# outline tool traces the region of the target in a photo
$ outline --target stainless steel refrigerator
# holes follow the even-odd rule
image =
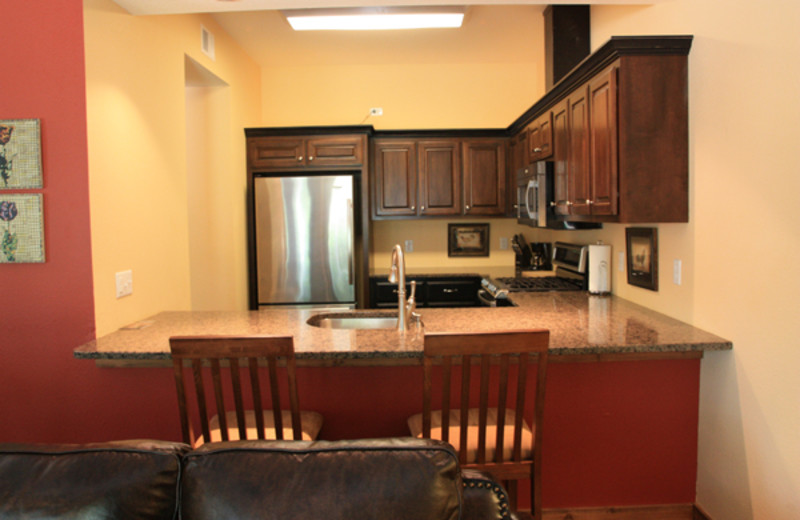
[[[258,306],[280,305],[355,306],[354,228],[354,188],[353,175],[309,175],[278,177],[259,177],[254,180],[255,236]]]

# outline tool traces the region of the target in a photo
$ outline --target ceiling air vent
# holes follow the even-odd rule
[[[204,54],[206,54],[210,59],[215,60],[215,50],[214,35],[203,26],[201,24],[201,48]]]

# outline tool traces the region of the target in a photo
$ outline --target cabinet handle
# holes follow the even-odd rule
[[[467,212],[468,211],[470,210],[470,206],[468,204],[465,208]]]
[[[303,160],[303,156],[298,156],[297,161],[300,162]]]
[[[572,206],[573,204],[573,202],[571,201],[566,201],[566,206]]]
[[[557,205],[558,204],[554,201],[552,201],[548,204],[552,207],[556,207]]]
[[[447,294],[456,293],[458,292],[458,289],[446,288],[445,289],[444,287],[443,292]]]
[[[534,148],[533,152],[536,153],[540,153],[542,152],[542,148],[538,147]]]
[[[586,202],[589,206],[590,205],[594,204],[594,201],[589,199],[587,199]]]
[[[415,206],[411,206],[410,210],[411,209],[413,212],[416,208]]]
[[[425,206],[422,206],[421,205],[420,210],[423,211],[425,210]]]
[[[313,156],[309,156],[308,159],[309,161],[313,161],[314,159],[314,157]]]
[[[513,204],[512,208],[515,209],[516,209],[520,206],[517,204]],[[551,202],[551,206],[553,204],[555,204]]]

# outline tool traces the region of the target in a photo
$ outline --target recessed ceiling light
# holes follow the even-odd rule
[[[421,6],[423,7],[385,7],[341,9],[309,9],[287,10],[282,11],[293,29],[298,31],[309,30],[386,30],[432,28],[456,28],[461,26],[466,8],[457,6],[439,7]]]

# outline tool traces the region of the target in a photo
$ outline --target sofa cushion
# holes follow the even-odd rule
[[[253,519],[324,518],[328,520],[390,519],[394,520],[459,519],[461,512],[461,482],[457,456],[447,443],[425,439],[402,438],[344,441],[244,441],[207,444],[185,456],[180,515],[186,520],[225,519]]]
[[[135,440],[94,444],[66,445],[0,444],[0,519],[43,519],[48,518],[92,520],[99,519],[176,519],[181,455],[190,449],[187,445],[168,442]]]

